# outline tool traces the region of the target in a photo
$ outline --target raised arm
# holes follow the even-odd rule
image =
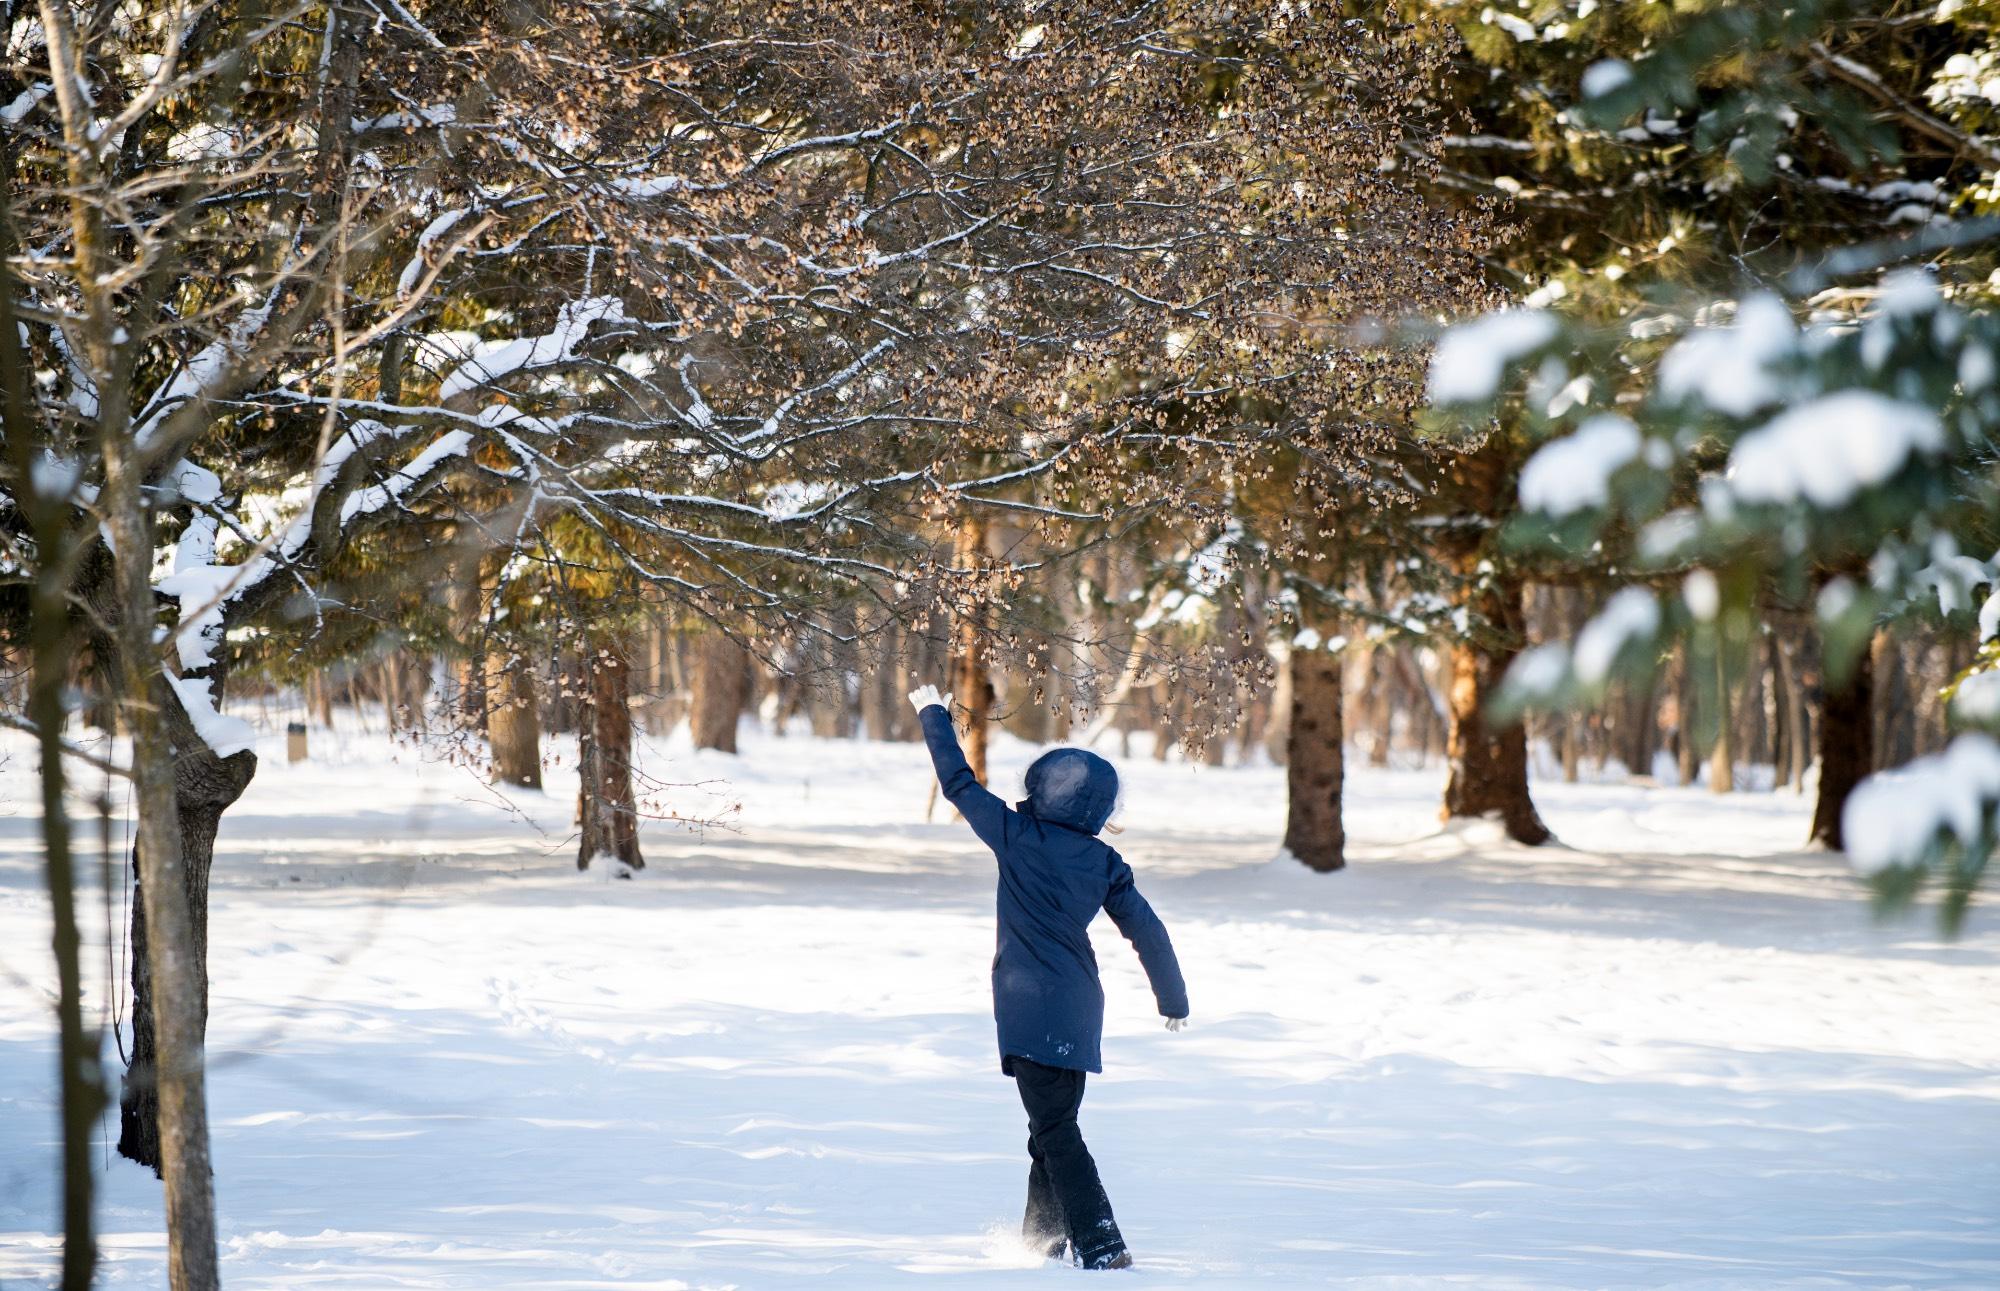
[[[1104,907],[1121,933],[1135,948],[1154,992],[1160,1015],[1170,1019],[1185,1019],[1189,1014],[1189,1005],[1185,985],[1167,930],[1150,905],[1137,888],[1130,865],[1113,853],[1114,873]]]
[[[947,709],[948,697],[940,696],[934,686],[926,686],[910,693],[910,701],[916,707],[943,795],[954,805],[981,840],[997,852],[1005,846],[1007,818],[1011,814],[1003,801],[980,784],[962,753]]]

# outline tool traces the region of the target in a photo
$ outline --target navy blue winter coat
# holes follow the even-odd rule
[[[1042,756],[1027,772],[1028,798],[1012,809],[978,782],[965,761],[946,709],[935,704],[922,710],[921,721],[942,790],[998,860],[997,951],[992,970],[995,1014],[1003,1071],[1011,1072],[1011,1058],[1018,1056],[1048,1066],[1100,1073],[1100,1050],[1104,999],[1087,927],[1102,908],[1137,951],[1152,986],[1161,1016],[1186,1017],[1189,1009],[1183,979],[1166,929],[1135,885],[1131,867],[1098,837],[1116,803],[1117,777],[1109,762],[1084,750],[1063,747]]]

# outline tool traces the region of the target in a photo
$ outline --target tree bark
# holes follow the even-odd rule
[[[1266,728],[1264,740],[1266,753],[1275,765],[1284,765],[1288,762],[1291,740],[1291,723],[1294,711],[1294,677],[1293,670],[1296,653],[1288,655],[1278,670],[1271,699],[1271,718]]]
[[[219,815],[247,784],[256,760],[247,750],[224,760],[211,752],[167,684],[153,640],[155,605],[149,557],[154,548],[154,524],[123,409],[99,414],[106,479],[100,498],[115,554],[107,607],[118,661],[122,714],[131,738],[132,776],[139,820],[133,953],[135,1046],[121,1118],[121,1151],[155,1168],[165,1183],[168,1280],[172,1291],[210,1291],[219,1286],[213,1182],[206,1104],[204,1035],[207,1009],[206,924],[208,879]],[[212,700],[219,704],[223,678],[219,667],[207,674]]]
[[[737,729],[747,690],[745,650],[720,629],[711,629],[698,637],[695,643],[690,716],[691,732],[695,748],[737,753]]]
[[[962,629],[959,635],[959,650],[954,660],[952,691],[961,713],[963,750],[969,766],[982,785],[987,784],[990,715],[995,694],[975,629]]]
[[[901,631],[893,621],[884,621],[871,634],[877,638],[877,645],[871,649],[871,656],[880,666],[864,669],[859,688],[859,717],[866,738],[877,742],[894,738],[896,709],[902,698],[896,690],[905,680],[905,674],[893,665],[907,665],[913,662],[902,652],[903,639]],[[873,626],[872,616],[864,614],[859,621],[865,632]]]
[[[461,730],[485,732],[489,718],[488,665],[484,648],[487,624],[481,574],[483,561],[480,552],[468,551],[453,562],[450,600],[463,653],[449,660],[451,722]]]
[[[976,583],[968,590],[968,603],[962,607],[954,625],[953,694],[962,714],[964,752],[969,766],[982,786],[988,782],[989,721],[995,694],[984,652],[988,615],[984,588]],[[986,523],[975,515],[961,518],[956,537],[956,557],[960,568],[969,572],[982,566],[986,542]]]
[[[1368,650],[1366,657],[1367,696],[1370,707],[1371,741],[1368,754],[1368,764],[1372,767],[1383,768],[1389,765],[1394,736],[1394,690],[1389,653],[1394,648],[1384,642],[1378,642]]]
[[[1341,656],[1325,648],[1332,624],[1315,622],[1323,640],[1312,650],[1294,646],[1288,662],[1291,699],[1286,763],[1288,798],[1284,846],[1296,859],[1317,872],[1331,872],[1344,867],[1344,831],[1341,814],[1344,771]]]
[[[1824,687],[1818,731],[1820,772],[1817,797],[1809,841],[1835,851],[1844,850],[1842,813],[1852,789],[1872,771],[1874,761],[1873,664],[1870,650],[1859,651],[1844,685],[1836,689],[1830,682]]]
[[[208,894],[214,847],[222,815],[247,787],[256,769],[255,755],[244,751],[222,760],[203,747],[182,758],[175,769],[174,812],[182,859],[182,887],[193,953],[198,1026],[205,1033],[208,986],[207,955]],[[130,935],[133,1044],[121,1094],[121,1121],[119,1153],[160,1173],[163,1167],[158,1079],[158,1034],[155,1022],[156,980],[148,913],[153,903],[146,897],[144,864],[135,864]],[[135,859],[143,861],[148,817],[143,811],[135,843]]]
[[[1695,731],[1695,703],[1697,690],[1693,680],[1693,666],[1688,646],[1684,642],[1679,652],[1675,678],[1675,693],[1677,720],[1675,731],[1675,750],[1680,786],[1692,786],[1696,780],[1699,756]]]
[[[540,729],[534,670],[530,661],[520,656],[497,654],[488,656],[488,674],[484,690],[492,705],[487,721],[491,755],[491,775],[494,783],[524,788],[542,789],[542,765],[539,745]]]
[[[579,807],[580,837],[578,869],[586,869],[601,856],[635,870],[644,867],[638,840],[638,821],[632,774],[633,729],[630,704],[631,691],[630,640],[624,633],[587,637],[583,662],[585,693],[579,728]]]
[[[1526,732],[1521,722],[1495,727],[1486,714],[1509,665],[1518,653],[1523,629],[1522,594],[1518,582],[1504,579],[1472,594],[1475,611],[1489,624],[1493,637],[1487,641],[1459,640],[1452,649],[1447,750],[1449,769],[1441,818],[1498,816],[1512,839],[1533,846],[1547,841],[1553,836],[1540,819],[1529,792]]]
[[[1734,705],[1724,646],[1719,631],[1717,636],[1715,664],[1717,717],[1715,739],[1710,760],[1709,789],[1718,794],[1733,792],[1734,787],[1734,747],[1733,743]]]

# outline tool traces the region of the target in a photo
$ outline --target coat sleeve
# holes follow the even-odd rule
[[[1137,888],[1131,868],[1115,851],[1112,855],[1113,878],[1103,907],[1120,931],[1136,950],[1155,994],[1160,1015],[1170,1018],[1188,1017],[1189,1007],[1185,985],[1172,944],[1163,923]]]
[[[958,810],[981,840],[998,853],[1005,847],[1008,817],[1011,813],[1002,800],[980,784],[962,753],[948,713],[942,705],[931,705],[921,710],[920,719],[926,741],[943,794]]]

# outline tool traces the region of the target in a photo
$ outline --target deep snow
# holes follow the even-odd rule
[[[961,824],[923,821],[928,770],[920,747],[746,735],[745,756],[693,755],[676,739],[647,751],[659,779],[712,784],[666,795],[691,814],[743,804],[736,831],[647,830],[648,869],[632,883],[573,871],[565,778],[511,815],[465,772],[368,734],[313,731],[317,761],[287,767],[281,734],[263,736],[263,770],[226,822],[213,883],[212,1098],[226,1284],[232,1288],[1018,1288],[1102,1275],[1122,1287],[1775,1288],[2000,1285],[2000,934],[1978,910],[1962,941],[1941,945],[1927,916],[1879,927],[1838,859],[1796,852],[1809,804],[1796,796],[1547,784],[1540,800],[1566,847],[1518,849],[1482,826],[1439,831],[1435,771],[1354,771],[1349,780],[1350,871],[1322,878],[1273,856],[1283,808],[1282,772],[1120,760],[1132,829],[1115,841],[1173,932],[1190,983],[1194,1029],[1163,1032],[1133,955],[1103,919],[1096,931],[1107,986],[1106,1075],[1092,1080],[1083,1119],[1141,1271],[1092,1276],[1037,1262],[1013,1240],[1025,1180],[1024,1117],[994,1058],[986,976],[992,947],[990,859]],[[27,748],[14,741],[0,776],[0,1287],[44,1284],[56,1263],[52,983]],[[152,1176],[109,1156],[102,1212],[109,1286],[161,1285],[160,1202]],[[1013,787],[1033,749],[1001,740],[995,778]],[[93,990],[104,974],[104,908],[91,893]]]

